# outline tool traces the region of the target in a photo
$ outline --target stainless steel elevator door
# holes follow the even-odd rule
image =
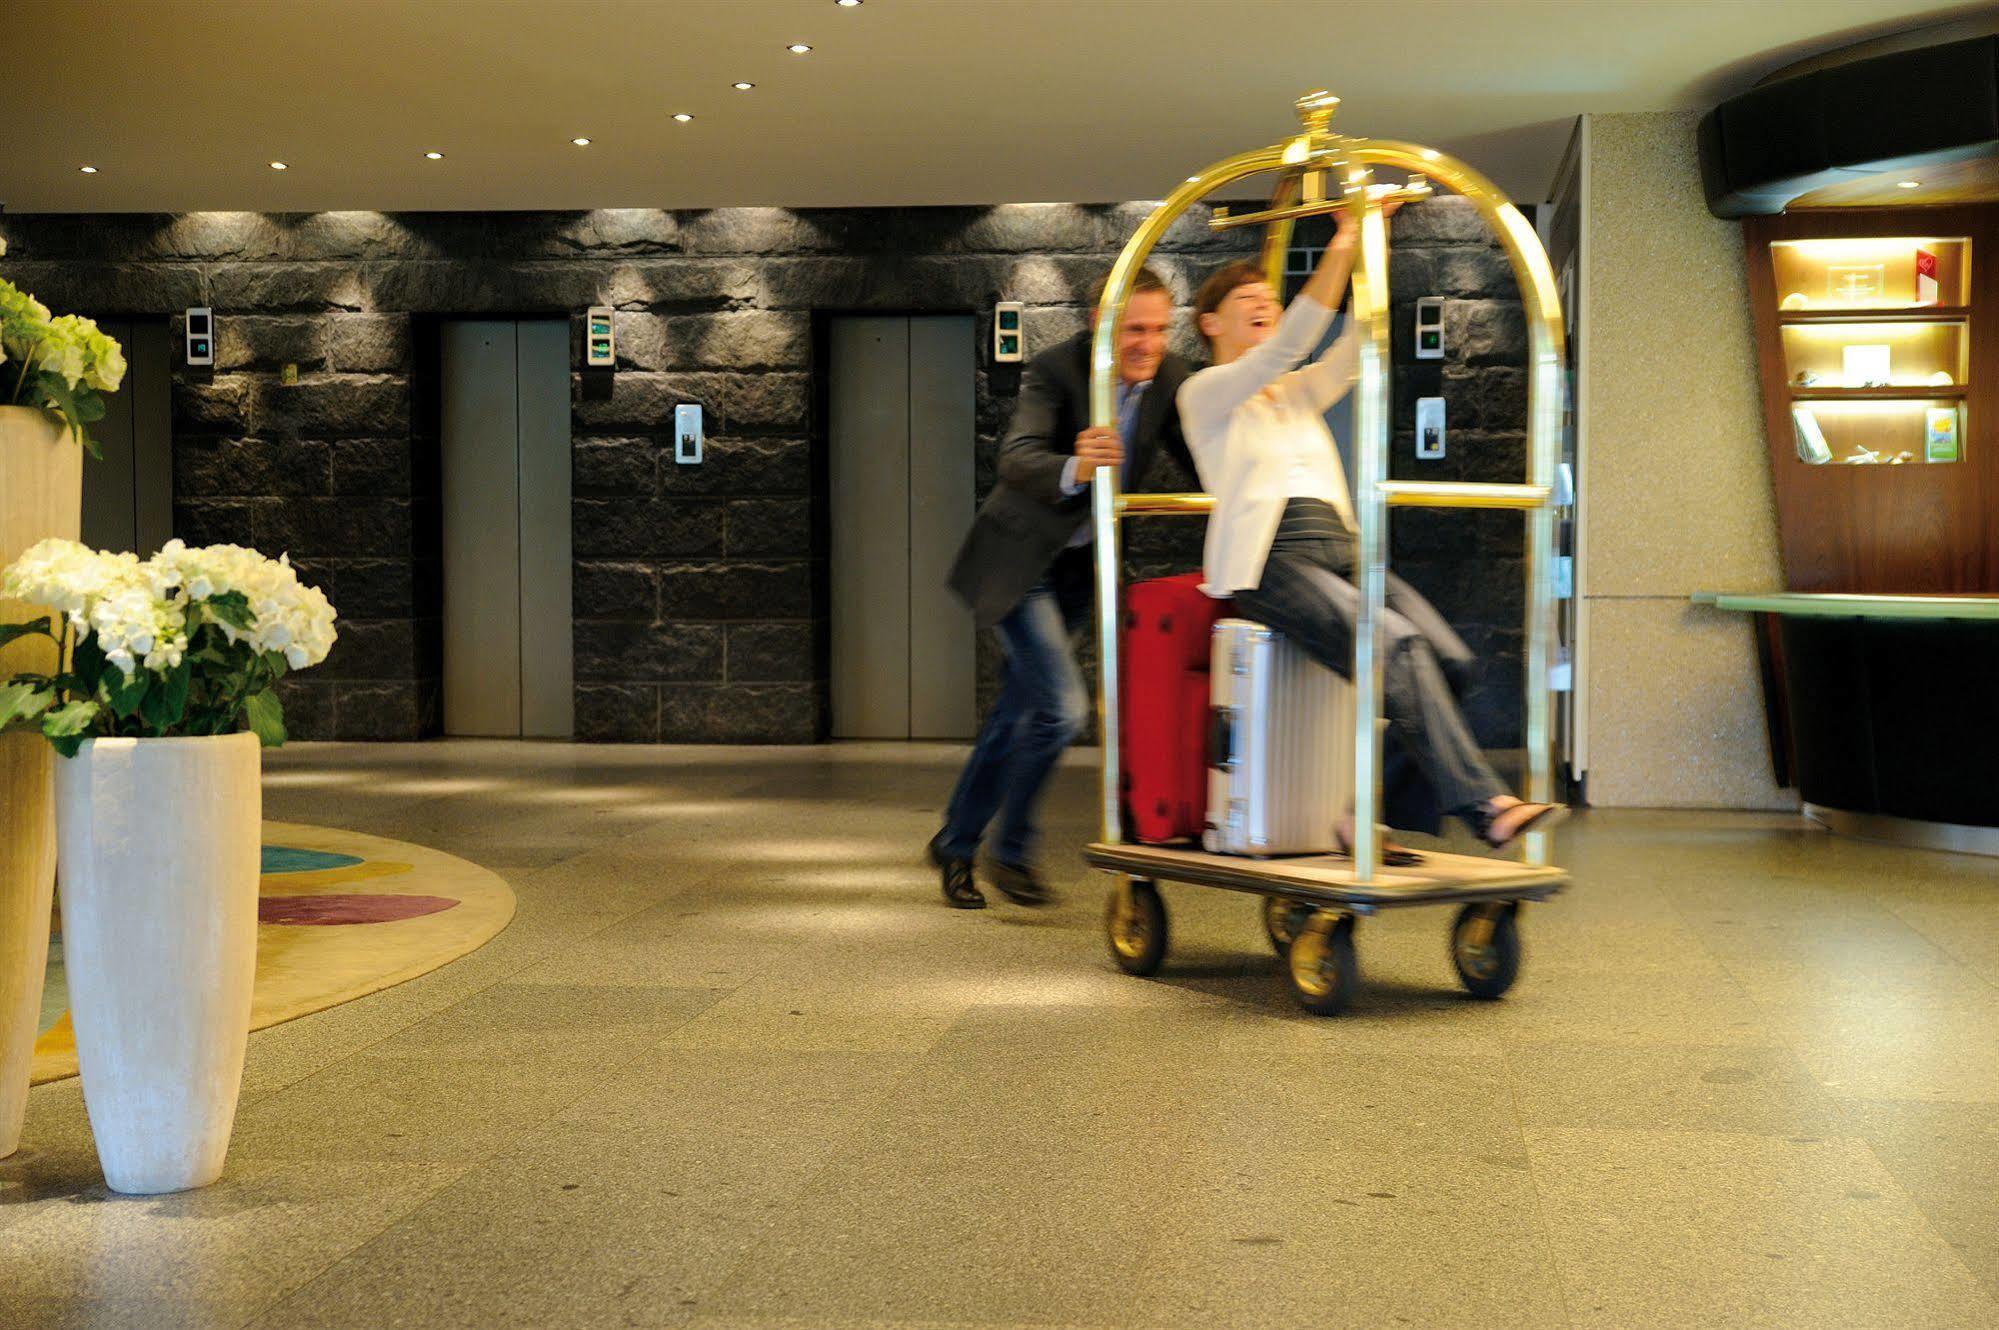
[[[463,321],[442,327],[441,443],[444,607],[444,728],[449,735],[495,737],[568,737],[573,731],[570,469],[569,330],[563,322]]]
[[[970,316],[856,317],[835,320],[830,341],[830,459],[833,735],[837,738],[963,739],[975,732],[976,637],[970,612],[946,588],[945,578],[974,513],[976,327]]]
[[[119,391],[105,396],[106,417],[89,428],[101,451],[101,458],[84,460],[80,538],[92,548],[134,552],[144,557],[156,552],[172,535],[172,457],[170,392],[171,352],[169,330],[166,323],[106,321],[99,326],[123,346],[129,368]]]

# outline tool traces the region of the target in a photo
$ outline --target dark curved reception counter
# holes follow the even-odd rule
[[[1839,833],[1951,851],[1999,855],[1999,597],[1798,593],[1735,595],[1709,593],[1694,597],[1700,603],[1755,616],[1773,758],[1780,784],[1798,789],[1809,815]]]

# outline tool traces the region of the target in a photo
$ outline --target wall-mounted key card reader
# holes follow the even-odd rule
[[[1415,457],[1420,460],[1438,460],[1446,457],[1446,422],[1445,399],[1439,396],[1417,398],[1415,424]]]
[[[675,463],[686,465],[700,464],[703,459],[703,436],[702,407],[698,404],[681,404],[675,408]]]

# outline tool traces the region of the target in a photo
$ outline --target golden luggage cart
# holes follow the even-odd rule
[[[1450,953],[1463,986],[1477,997],[1497,998],[1512,985],[1519,967],[1518,906],[1559,892],[1568,877],[1548,863],[1549,833],[1528,833],[1521,862],[1427,852],[1415,869],[1386,869],[1380,863],[1380,620],[1384,607],[1388,510],[1403,506],[1518,509],[1526,516],[1526,800],[1552,802],[1551,651],[1554,624],[1552,491],[1562,422],[1563,330],[1558,293],[1548,259],[1530,223],[1488,180],[1455,159],[1416,144],[1345,137],[1329,128],[1340,99],[1320,90],[1297,100],[1302,132],[1275,145],[1219,161],[1187,180],[1140,225],[1115,264],[1097,312],[1092,348],[1091,411],[1093,425],[1115,426],[1115,334],[1135,276],[1166,229],[1194,204],[1246,176],[1278,173],[1270,208],[1233,217],[1218,209],[1211,227],[1266,226],[1262,255],[1271,283],[1279,292],[1294,219],[1346,210],[1360,223],[1352,315],[1361,330],[1356,412],[1359,613],[1355,628],[1354,855],[1251,860],[1181,848],[1123,844],[1119,771],[1120,523],[1131,516],[1207,513],[1213,500],[1205,494],[1121,495],[1115,467],[1097,468],[1092,492],[1098,606],[1099,718],[1102,742],[1101,839],[1085,848],[1086,862],[1119,878],[1105,916],[1111,956],[1128,974],[1152,975],[1168,949],[1168,918],[1156,884],[1163,880],[1263,895],[1264,921],[1301,1005],[1319,1015],[1343,1009],[1358,980],[1352,934],[1357,918],[1388,908],[1456,903]],[[1471,202],[1502,241],[1521,289],[1530,337],[1526,484],[1388,481],[1390,326],[1384,199],[1426,197],[1432,177]],[[1374,183],[1376,166],[1408,173],[1399,187]]]

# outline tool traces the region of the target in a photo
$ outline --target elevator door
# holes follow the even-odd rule
[[[975,730],[976,634],[970,613],[945,586],[946,575],[973,515],[975,430],[975,324],[969,316],[840,318],[831,327],[830,431],[833,731],[836,738],[961,739]]]
[[[170,388],[171,354],[169,330],[164,322],[103,321],[99,327],[122,345],[129,368],[118,392],[105,395],[106,417],[89,428],[103,455],[98,459],[84,459],[80,538],[93,548],[135,552],[144,558],[156,552],[172,535],[172,464]]]
[[[449,735],[499,737],[568,737],[573,731],[571,572],[569,329],[562,321],[453,321],[442,327],[441,444],[444,607],[444,727]]]

